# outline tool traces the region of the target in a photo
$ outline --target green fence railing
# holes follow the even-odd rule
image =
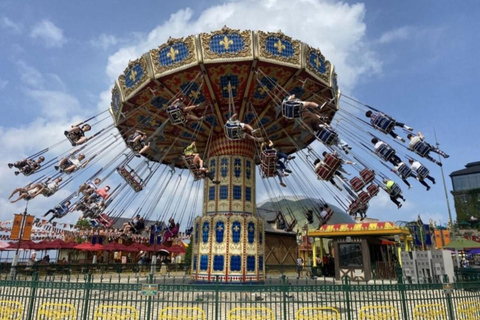
[[[191,284],[189,278],[136,273],[93,274],[89,271],[85,273],[48,273],[44,270],[34,270],[32,274],[6,273],[0,274],[0,319],[16,320],[31,319],[97,320],[116,319],[178,320],[227,319],[289,319],[317,320],[326,319],[383,319],[409,319],[480,319],[480,279],[447,283],[405,284],[400,281],[374,281],[372,285],[364,282],[353,282],[347,279],[340,282],[330,278],[293,280],[283,276],[268,279],[265,284],[226,285],[218,282],[205,285]]]

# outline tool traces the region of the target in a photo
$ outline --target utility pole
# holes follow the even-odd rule
[[[452,217],[448,195],[445,179],[442,161],[440,155],[438,155],[439,160],[440,164],[441,173],[445,196],[447,207],[449,218],[451,222],[450,235],[450,241],[454,241],[456,237],[456,233],[454,227],[454,221]],[[456,248],[455,252],[457,267],[460,268],[460,263],[458,251]],[[434,128],[434,132],[435,138],[436,146],[438,149],[440,145],[437,138],[436,131]]]

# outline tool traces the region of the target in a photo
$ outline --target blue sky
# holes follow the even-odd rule
[[[480,66],[478,60],[480,23],[478,19],[480,6],[477,1],[464,1],[462,5],[449,1],[389,1],[345,2],[312,0],[208,1],[80,1],[21,2],[4,0],[0,4],[0,108],[3,115],[0,119],[0,150],[4,164],[0,167],[0,206],[0,221],[10,219],[13,213],[23,211],[24,204],[9,204],[7,198],[12,189],[26,183],[28,179],[14,176],[5,163],[29,155],[61,139],[64,127],[108,108],[111,86],[130,60],[165,42],[169,36],[177,37],[220,29],[224,25],[240,29],[276,31],[280,29],[285,33],[319,48],[336,67],[342,92],[384,111],[422,132],[433,142],[435,129],[442,148],[452,156],[444,164],[448,191],[452,190],[449,173],[463,168],[466,163],[479,160],[477,89]],[[399,211],[384,195],[373,200],[369,215],[384,220],[410,220],[421,214],[424,220],[433,219],[444,224],[448,217],[442,184],[437,183],[428,193],[417,183],[413,182],[414,189],[404,191],[408,203]],[[41,212],[56,204],[66,192],[56,198],[36,199],[30,203],[33,211]],[[439,167],[428,165],[434,176],[441,182]],[[453,199],[449,197],[454,215]]]

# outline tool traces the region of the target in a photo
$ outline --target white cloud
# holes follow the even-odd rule
[[[91,40],[90,43],[93,47],[97,48],[101,48],[104,50],[112,46],[117,44],[119,42],[117,38],[113,35],[101,34],[96,38]]]
[[[410,27],[406,26],[392,30],[389,31],[385,33],[379,38],[378,42],[384,44],[399,40],[403,40],[408,39],[411,35],[413,31],[414,30]]]
[[[22,83],[26,84],[26,89],[23,91],[36,103],[28,107],[40,109],[42,116],[54,119],[63,119],[73,114],[79,114],[84,111],[80,106],[79,100],[67,93],[65,85],[59,76],[55,74],[48,74],[44,75],[35,68],[27,64],[23,61],[19,61],[17,64]]]
[[[26,92],[37,104],[39,106],[43,116],[45,116],[53,120],[66,118],[69,114],[81,112],[80,104],[78,100],[74,97],[66,93],[58,91],[40,90],[27,90]]]
[[[43,41],[46,47],[61,47],[65,44],[66,40],[63,34],[63,30],[54,25],[51,21],[47,20],[43,20],[36,24],[31,31],[30,36],[35,39],[39,39]]]
[[[24,27],[20,24],[14,22],[8,18],[6,17],[2,17],[0,21],[0,25],[2,29],[5,29],[15,34],[19,34],[22,32],[23,28]]]
[[[331,1],[311,0],[264,0],[258,1],[249,0],[240,2],[230,2],[220,5],[215,5],[201,12],[194,21],[192,9],[183,9],[171,15],[169,19],[150,32],[146,38],[131,46],[121,48],[114,54],[110,56],[107,68],[107,74],[113,82],[125,69],[129,60],[134,60],[151,49],[157,47],[167,40],[169,36],[178,37],[221,29],[225,24],[232,28],[271,31],[279,30],[292,37],[303,41],[314,47],[318,47],[326,57],[335,65],[343,91],[349,91],[357,82],[359,77],[381,72],[381,62],[376,58],[375,53],[369,48],[365,38],[366,27],[364,22],[365,8],[363,4],[355,4],[335,3]]]

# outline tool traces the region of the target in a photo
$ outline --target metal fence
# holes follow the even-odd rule
[[[251,284],[235,285],[216,283],[205,285],[191,284],[188,278],[175,276],[157,276],[150,274],[148,266],[123,268],[121,272],[95,269],[99,266],[85,266],[81,269],[74,269],[69,266],[53,271],[49,266],[32,270],[30,274],[25,269],[1,273],[0,278],[0,320],[41,319],[70,320],[77,319],[114,320],[159,319],[163,320],[244,319],[293,319],[312,320],[335,319],[405,319],[480,319],[480,273],[457,273],[458,281],[450,283],[406,284],[395,281],[352,282],[347,279],[339,282],[331,278],[306,279],[290,279],[284,276],[268,279],[265,284]]]

